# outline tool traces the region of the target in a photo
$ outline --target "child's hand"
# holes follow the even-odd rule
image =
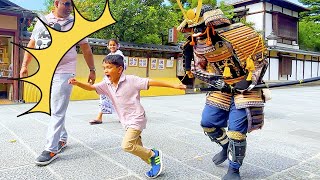
[[[175,83],[174,88],[184,90],[186,89],[186,85],[182,84],[176,84]]]
[[[74,78],[70,78],[68,81],[68,83],[73,85],[77,85],[78,81]]]

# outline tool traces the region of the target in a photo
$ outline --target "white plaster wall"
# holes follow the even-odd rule
[[[310,78],[312,74],[312,77],[318,77],[316,76],[320,75],[320,63],[319,63],[315,61],[312,62],[312,72],[311,69],[311,62],[309,61],[305,61],[304,74],[304,78],[303,75],[303,61],[299,61],[299,60],[296,62],[296,60],[293,60],[292,65],[292,76],[288,78],[290,79],[288,80],[299,80],[305,78]],[[297,68],[296,70],[296,65],[297,64]],[[297,79],[296,77],[297,75]]]
[[[312,61],[312,77],[316,77],[320,74],[318,73],[319,67],[319,63],[315,61]]]
[[[272,26],[272,14],[268,13],[266,13],[265,20],[266,24],[265,25],[265,37],[266,37],[270,35],[273,29]]]
[[[282,12],[282,8],[279,6],[273,5],[273,11],[275,11]]]
[[[288,80],[289,79],[289,75],[279,75],[279,80]]]
[[[249,8],[248,14],[249,13],[254,13],[259,11],[263,11],[264,10],[263,5],[263,4],[261,1],[260,3],[256,3],[251,5],[245,6],[248,8]]]
[[[269,72],[267,68],[267,72],[266,70],[264,77],[263,75],[263,80],[266,81],[270,80],[269,79]]]
[[[284,8],[283,9],[283,13],[287,15],[292,16],[292,11],[288,9]]]
[[[275,58],[270,58],[270,61],[268,69],[269,67],[270,69],[270,80],[278,80],[279,75],[278,71],[279,73],[279,60]],[[269,71],[269,69],[266,70]]]
[[[311,62],[309,61],[305,61],[305,65],[304,78],[311,78]]]
[[[315,76],[320,76],[320,62],[318,62],[317,67],[317,75]]]
[[[317,71],[317,76],[320,76],[320,62],[318,62],[317,69],[318,73]]]
[[[242,7],[234,8],[234,11],[239,11],[247,9],[244,7],[246,6],[240,6]]]
[[[311,62],[309,61],[305,61],[305,65],[303,66],[303,61],[297,60],[293,60],[292,63],[292,75],[287,77],[287,75],[280,76],[279,73],[279,60],[275,58],[270,58],[269,66],[263,78],[263,80],[288,80],[299,80],[305,78],[311,78]],[[317,77],[319,74],[320,76],[320,63],[316,62],[312,62],[312,77]],[[303,69],[304,67],[304,78],[303,75]],[[269,70],[270,72],[270,79],[269,78]],[[269,59],[266,60],[269,61]]]
[[[254,24],[254,29],[258,31],[262,31],[264,30],[263,23],[263,13],[259,13],[255,14],[246,16],[246,21],[249,22],[253,22]]]
[[[293,16],[295,17],[299,17],[299,16],[298,12],[294,11],[293,12]]]
[[[266,3],[266,11],[271,11],[272,9],[272,4],[270,3]]]
[[[269,80],[269,69],[270,65],[268,67],[268,68],[265,73],[263,77],[263,80]],[[268,65],[269,63],[270,64],[269,61],[269,58],[265,59],[268,61]]]
[[[287,78],[290,80],[296,80],[296,60],[292,60],[292,75]]]
[[[299,61],[298,59],[297,66],[297,79],[303,79],[303,61]]]
[[[297,60],[293,60],[292,63],[292,75],[287,77],[287,75],[284,75],[280,76],[278,72],[279,68],[279,63],[278,59],[271,58],[271,63],[269,64],[270,72],[270,79],[268,79],[269,77],[269,69],[267,69],[267,70],[264,77],[262,78],[265,80],[298,80],[307,78],[316,77],[319,75],[320,75],[320,63],[313,61],[312,64],[312,72],[311,69],[311,62],[309,61],[305,61],[305,65],[303,66],[303,61]],[[303,75],[303,69],[304,67],[304,78]],[[279,75],[279,79],[278,77]]]
[[[290,48],[292,49],[295,48],[293,45],[283,44],[278,42],[277,45],[277,46],[281,47]]]

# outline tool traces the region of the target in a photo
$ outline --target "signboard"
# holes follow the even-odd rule
[[[177,35],[177,30],[174,26],[173,28],[169,29],[168,36],[168,43],[177,43],[177,37],[178,33]]]

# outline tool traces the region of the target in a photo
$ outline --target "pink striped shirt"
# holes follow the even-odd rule
[[[116,87],[107,79],[106,79],[99,83],[94,85],[98,94],[103,94],[108,96],[112,102],[114,106],[114,108],[117,113],[124,128],[131,128],[136,129],[141,131],[146,128],[146,124],[147,120],[145,115],[145,111],[143,107],[140,102],[140,90],[146,90],[149,88],[148,84],[150,79],[146,78],[141,78],[137,76],[131,75],[125,75],[123,72],[119,80],[118,86]]]

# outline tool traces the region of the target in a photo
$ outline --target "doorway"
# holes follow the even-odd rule
[[[9,79],[13,77],[13,46],[12,42],[14,41],[14,37],[9,35],[4,35],[0,32],[0,104],[6,104],[11,103],[9,102],[13,100],[13,80]]]

